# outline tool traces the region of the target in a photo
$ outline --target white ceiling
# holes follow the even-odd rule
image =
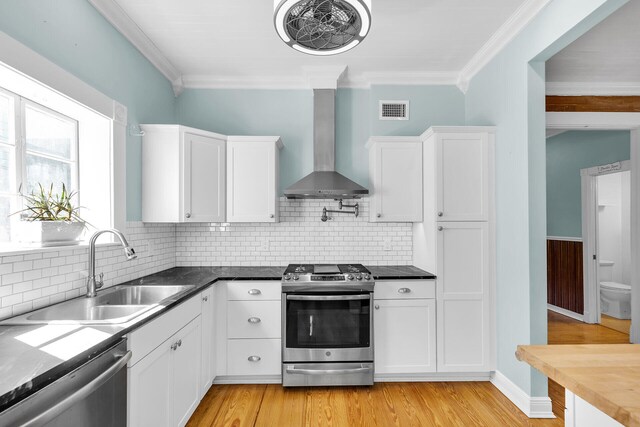
[[[557,94],[592,94],[597,95],[640,94],[640,0],[632,0],[549,60],[546,64],[546,75],[548,91]]]
[[[394,83],[457,83],[462,70],[479,61],[477,52],[486,53],[488,44],[497,45],[496,36],[512,35],[549,0],[372,0],[372,27],[370,33],[361,45],[346,53],[329,57],[313,57],[293,50],[280,40],[273,26],[273,0],[89,0],[122,32],[131,39],[132,30],[140,32],[138,39],[147,37],[146,50],[157,48],[152,60],[174,80],[181,78],[180,84],[193,87],[211,87],[296,85],[303,79],[305,67],[332,65],[348,65],[347,80],[354,86],[375,82]],[[114,16],[114,10],[123,16]]]

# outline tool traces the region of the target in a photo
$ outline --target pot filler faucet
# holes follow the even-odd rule
[[[97,296],[97,289],[100,289],[103,285],[103,273],[100,273],[100,277],[96,281],[95,272],[95,244],[98,237],[104,233],[111,233],[118,237],[124,249],[125,255],[128,261],[136,258],[137,256],[133,248],[128,243],[123,234],[118,229],[106,229],[95,232],[90,239],[89,244],[89,264],[87,284],[87,290],[86,297],[90,298]]]

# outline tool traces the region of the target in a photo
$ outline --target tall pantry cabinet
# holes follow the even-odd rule
[[[414,265],[437,274],[437,372],[487,373],[493,369],[494,347],[494,319],[493,310],[495,265],[494,246],[494,149],[495,131],[493,127],[466,127],[431,127],[422,135],[423,147],[424,221],[413,226],[414,250]]]

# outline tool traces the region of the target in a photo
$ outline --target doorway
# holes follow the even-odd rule
[[[624,161],[581,170],[582,216],[582,232],[584,240],[583,262],[584,276],[584,323],[599,323],[624,333],[629,333],[632,319],[631,300],[631,220],[630,161]]]

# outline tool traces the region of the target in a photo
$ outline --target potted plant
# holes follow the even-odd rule
[[[27,243],[37,243],[43,246],[73,245],[80,243],[79,239],[87,223],[78,215],[80,207],[74,205],[74,198],[77,192],[68,192],[64,184],[60,193],[54,193],[53,184],[49,187],[48,191],[38,182],[38,189],[29,194],[20,194],[25,202],[25,208],[14,214],[21,214],[21,220],[16,225],[17,232],[16,236],[19,241]]]

